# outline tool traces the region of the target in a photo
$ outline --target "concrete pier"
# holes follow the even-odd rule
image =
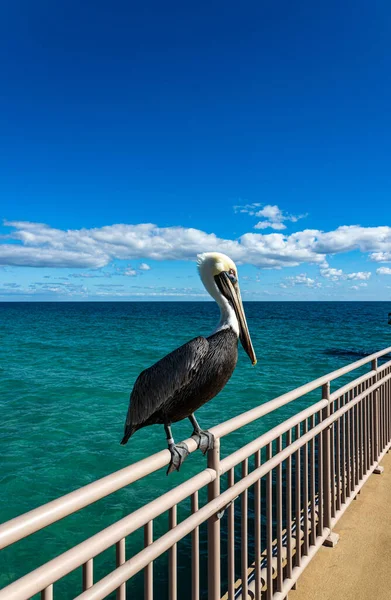
[[[341,536],[335,548],[322,547],[299,579],[296,590],[289,593],[289,600],[368,600],[372,598],[379,600],[390,600],[391,596],[391,450],[381,463],[385,470],[381,475],[373,474],[363,487],[361,492],[342,517],[334,530]]]

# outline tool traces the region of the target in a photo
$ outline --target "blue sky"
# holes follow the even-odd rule
[[[387,300],[391,292],[391,78],[391,6],[387,1],[329,3],[255,2],[140,3],[118,2],[29,2],[22,0],[2,6],[0,24],[0,67],[2,73],[0,159],[0,300],[59,300],[206,299],[193,262],[198,251],[223,250],[239,263],[243,299]]]

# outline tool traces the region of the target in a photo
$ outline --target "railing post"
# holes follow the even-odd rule
[[[216,513],[208,521],[208,600],[220,600],[221,596],[220,591],[221,586],[220,561],[220,521]],[[220,477],[219,473],[220,463],[220,439],[214,439],[214,449],[208,451],[208,468],[213,469],[216,473],[216,479],[208,485],[208,503],[220,495]]]
[[[378,397],[379,399],[378,389],[376,389],[373,395],[373,416],[374,424],[373,457],[374,461],[377,461],[379,454],[379,402]],[[376,371],[376,375],[374,377],[374,381],[377,382],[378,380],[378,372],[377,374],[378,366],[378,361],[376,357],[371,364],[372,370]]]
[[[379,388],[377,388],[373,395],[373,422],[374,420],[373,429],[374,435],[372,457],[373,455],[373,462],[377,461],[379,457],[379,444],[380,428],[379,393]],[[379,382],[378,364],[378,360],[376,357],[371,364],[372,370],[376,371],[376,374],[374,378],[375,382]],[[384,470],[383,466],[377,465],[373,472],[376,474],[382,474]]]
[[[323,463],[322,467],[323,475],[323,527],[331,529],[331,493],[335,493],[335,481],[331,482],[331,449],[330,442],[331,438],[330,431],[330,425],[322,431]],[[322,386],[322,399],[328,400],[328,404],[322,411],[322,420],[324,420],[330,416],[330,382],[328,382]],[[339,535],[333,532],[331,532],[324,542],[324,546],[334,547],[337,543],[339,539]]]
[[[322,432],[323,440],[323,507],[324,511],[323,518],[323,526],[329,528],[331,524],[331,472],[330,449],[330,428],[328,427]],[[330,397],[330,382],[328,382],[322,386],[322,398],[329,401]],[[322,420],[324,420],[330,416],[330,403],[322,411]]]

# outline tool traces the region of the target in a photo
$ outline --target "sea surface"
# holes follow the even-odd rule
[[[211,333],[218,319],[218,309],[213,302],[152,302],[78,303],[0,303],[0,378],[1,386],[0,455],[1,523],[165,448],[165,434],[162,426],[154,426],[137,432],[125,447],[120,445],[131,387],[139,372],[189,339]],[[387,325],[387,315],[391,308],[391,302],[245,302],[247,318],[258,360],[254,368],[241,349],[237,368],[225,389],[196,414],[205,429],[366,355],[391,345],[391,327]],[[197,451],[187,459],[180,472],[167,477],[163,470],[8,548],[0,555],[0,588],[138,508],[205,467],[205,458]],[[227,454],[319,397],[312,397],[288,405],[222,440],[222,456]],[[179,599],[188,597],[190,578],[189,544],[184,542],[179,548]],[[81,591],[81,569],[55,584],[55,599],[68,600]],[[155,563],[156,599],[167,599],[167,563],[164,557]],[[95,579],[99,578],[115,566],[115,547],[95,559]],[[191,424],[185,421],[172,426],[176,442],[190,436]],[[128,537],[127,557],[142,549],[141,532]],[[127,587],[133,600],[142,599],[142,577],[136,577]],[[166,531],[167,521],[166,516],[155,524],[155,534]],[[185,502],[179,509],[179,518],[188,514]],[[205,530],[201,527],[202,550],[205,555]]]

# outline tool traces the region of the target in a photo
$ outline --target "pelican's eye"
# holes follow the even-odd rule
[[[230,269],[227,274],[230,280],[233,284],[235,284],[237,283],[237,279],[236,274],[234,270],[235,269]]]

